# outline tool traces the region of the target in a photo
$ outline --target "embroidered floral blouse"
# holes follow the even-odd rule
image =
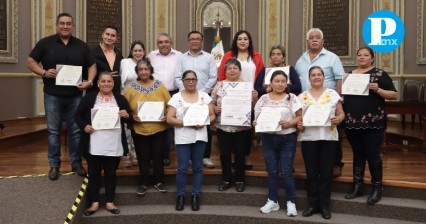
[[[385,105],[385,99],[380,96],[372,90],[369,90],[369,95],[367,96],[345,95],[344,98],[343,108],[345,113],[345,122],[344,124],[346,129],[385,129],[387,122],[387,115]],[[389,75],[384,71],[378,68],[374,68],[364,74],[370,74],[370,83],[378,83],[379,88],[386,90],[391,90],[396,92],[396,90]]]
[[[307,91],[303,92],[298,96],[302,104],[302,110],[304,111],[311,105],[329,105],[331,108],[330,117],[335,116],[335,112],[338,102],[343,100],[342,99],[339,94],[335,91],[327,88],[317,100]],[[304,130],[299,132],[299,136],[298,141],[317,141],[321,140],[332,141],[338,141],[338,134],[337,129],[335,125],[329,126],[313,126],[305,127]]]

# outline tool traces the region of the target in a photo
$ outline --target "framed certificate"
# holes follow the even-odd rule
[[[278,110],[264,110],[260,112],[261,113],[257,116],[256,121],[255,132],[272,132],[281,131],[282,129],[281,125],[279,124],[281,117],[281,112]]]
[[[164,116],[164,102],[160,101],[148,101],[144,102],[138,102],[138,115],[142,123],[143,122],[160,122],[161,120]]]
[[[91,116],[92,126],[95,130],[110,129],[115,129],[120,128],[120,118],[118,113],[119,111],[119,107],[101,107],[99,108],[95,108],[91,110]]]
[[[56,68],[57,75],[56,78],[56,85],[67,86],[75,86],[81,82],[82,82],[82,66],[62,65],[57,65]]]
[[[287,79],[287,83],[290,84],[291,84],[289,74],[289,66],[284,66],[286,67],[269,67],[265,68],[265,76],[264,83],[265,85],[269,85],[270,84],[270,80],[273,73],[274,72],[278,70],[284,71],[288,78]]]
[[[251,126],[251,105],[253,85],[251,82],[223,82],[223,93],[221,115],[221,125],[247,126]]]
[[[210,124],[209,113],[209,106],[205,104],[201,105],[195,104],[193,104],[188,107],[184,109],[184,113],[183,124],[185,126],[208,125]]]
[[[330,116],[331,108],[329,105],[311,105],[306,108],[306,110],[304,107],[303,114],[303,126],[331,126]]]
[[[369,94],[369,90],[370,74],[347,74],[347,73],[343,75],[342,84],[342,95],[359,95],[368,96]]]

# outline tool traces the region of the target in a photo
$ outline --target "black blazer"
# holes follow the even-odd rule
[[[93,81],[93,86],[86,91],[90,92],[94,91],[95,93],[99,91],[97,84],[98,77],[101,72],[106,71],[111,72],[116,71],[118,76],[120,73],[120,69],[121,61],[123,58],[121,51],[116,48],[114,48],[114,50],[116,54],[116,57],[112,71],[110,67],[102,49],[98,43],[98,45],[91,49],[92,54],[95,59],[96,63],[97,73],[95,78]],[[120,93],[121,89],[121,79],[119,75],[118,77],[114,77],[114,85],[113,92],[118,93]]]
[[[91,125],[91,110],[94,106],[98,92],[92,92],[87,94],[82,98],[75,114],[75,121],[77,125],[81,130],[81,134],[79,146],[79,151],[80,155],[86,158],[89,156],[90,140],[90,134],[86,133],[84,129],[87,124]],[[126,99],[121,94],[117,93],[113,93],[116,101],[120,110],[124,109],[129,113],[129,118],[121,118],[121,131],[122,129],[121,138],[124,151],[124,155],[127,155],[129,151],[128,148],[124,125],[125,121],[130,127],[133,122],[132,113],[129,105]]]

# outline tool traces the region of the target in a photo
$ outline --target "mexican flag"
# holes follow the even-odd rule
[[[217,67],[219,67],[223,56],[224,55],[224,51],[222,41],[220,37],[220,22],[217,22],[217,26],[216,27],[214,40],[213,42],[211,54],[213,55],[217,64]]]

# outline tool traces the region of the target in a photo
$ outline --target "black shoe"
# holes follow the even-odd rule
[[[158,190],[159,192],[163,193],[167,192],[167,189],[165,189],[163,184],[161,183],[159,183],[155,185],[154,184],[154,188]]]
[[[192,197],[191,203],[192,207],[192,211],[198,211],[200,209],[199,196],[197,195],[195,195],[193,196]]]
[[[88,211],[87,209],[84,213],[85,216],[90,216],[97,212],[97,209],[96,211],[88,209]]]
[[[224,191],[228,190],[231,186],[231,183],[230,182],[222,181],[218,188],[218,191]]]
[[[51,180],[57,180],[59,177],[59,168],[57,167],[54,167],[50,168],[50,170],[48,174],[48,178]]]
[[[313,207],[311,207],[307,208],[307,209],[303,211],[302,216],[307,217],[311,216],[316,213],[318,213],[318,209],[317,209]]]
[[[78,165],[73,167],[72,168],[72,172],[75,172],[77,175],[85,177],[87,176],[87,172],[86,171],[83,167],[82,165]]]
[[[184,196],[177,196],[176,203],[176,210],[178,211],[182,211],[184,208]]]
[[[239,192],[244,192],[245,189],[244,182],[236,182],[235,185],[236,191]]]
[[[143,185],[138,187],[136,192],[138,196],[139,195],[144,195],[146,193],[147,189],[147,187]]]
[[[114,209],[107,209],[110,213],[115,214],[119,214],[120,212],[121,211],[117,208],[112,208]]]
[[[245,166],[245,170],[252,170],[253,169],[253,165],[246,164]]]
[[[170,164],[170,159],[166,158],[162,160],[164,161],[163,162],[164,166],[169,166]]]
[[[324,208],[322,209],[321,210],[321,214],[324,219],[329,219],[331,218],[331,214],[329,210],[330,209]]]

